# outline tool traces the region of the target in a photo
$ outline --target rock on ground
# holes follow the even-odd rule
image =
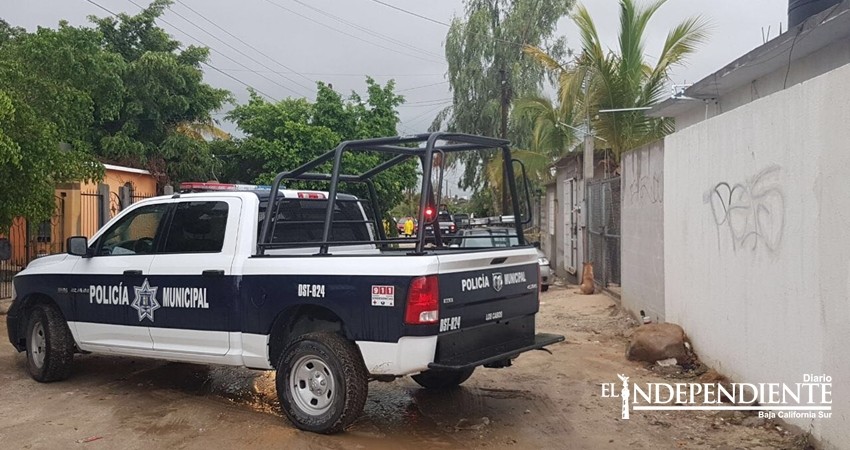
[[[633,332],[627,348],[627,358],[631,360],[644,361],[653,363],[660,360],[675,358],[680,365],[688,360],[687,350],[685,344],[686,337],[684,331],[679,325],[668,323],[642,325]]]

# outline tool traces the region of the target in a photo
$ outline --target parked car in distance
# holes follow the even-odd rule
[[[469,214],[463,213],[457,213],[453,215],[453,219],[457,229],[460,230],[469,227],[470,223],[470,218]]]
[[[465,229],[459,230],[456,236],[456,242],[452,247],[469,248],[510,247],[518,245],[518,238],[513,229],[492,227],[490,228],[481,228]],[[537,250],[540,269],[541,285],[541,291],[548,291],[551,280],[551,272],[550,263],[544,252],[538,248]]]

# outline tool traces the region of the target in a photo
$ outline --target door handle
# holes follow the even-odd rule
[[[202,272],[202,276],[215,277],[225,276],[224,275],[224,270],[213,270],[207,269],[209,270],[203,270]]]
[[[140,276],[143,274],[142,270],[126,270],[122,273],[126,276]]]

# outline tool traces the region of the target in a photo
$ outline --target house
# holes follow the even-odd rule
[[[56,211],[53,217],[45,222],[28,226],[26,219],[17,218],[11,227],[8,236],[12,249],[12,260],[3,263],[7,273],[23,267],[32,259],[44,255],[63,252],[66,238],[71,236],[82,235],[90,237],[107,221],[124,207],[140,199],[155,196],[157,192],[157,182],[148,170],[105,164],[105,177],[100,183],[82,182],[64,183],[57,186],[55,192]]]
[[[844,348],[850,337],[850,193],[846,182],[850,156],[847,132],[850,121],[850,1],[826,2],[828,7],[683,91],[684,95],[663,102],[654,109],[653,115],[676,118],[676,131],[663,140],[663,291],[666,320],[683,325],[701,359],[737,382],[794,384],[829,377],[832,393],[817,403],[819,407],[830,408],[829,415],[790,414],[781,418],[808,431],[827,448],[843,448],[850,440],[850,361]]]
[[[541,248],[550,260],[550,265],[557,275],[568,283],[576,284],[580,281],[582,265],[590,251],[591,239],[587,224],[586,190],[588,180],[583,174],[592,169],[593,179],[610,180],[614,174],[610,172],[603,155],[595,155],[592,168],[584,168],[584,153],[574,150],[554,163],[552,168],[554,175],[552,180],[545,185],[545,195],[541,209]]]

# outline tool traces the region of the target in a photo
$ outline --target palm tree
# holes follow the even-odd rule
[[[178,123],[175,127],[176,132],[198,141],[215,140],[231,140],[231,135],[218,127],[216,123],[212,120],[206,121],[185,121]]]
[[[669,32],[654,66],[647,61],[645,50],[645,34],[649,20],[667,0],[658,0],[646,6],[639,6],[636,0],[620,0],[620,14],[619,48],[617,52],[605,50],[599,38],[595,23],[586,8],[581,4],[572,18],[580,30],[581,48],[577,57],[571,64],[563,65],[539,48],[526,47],[525,51],[546,68],[558,75],[559,108],[572,114],[564,116],[574,119],[572,125],[589,122],[595,136],[604,139],[603,144],[613,152],[615,159],[619,161],[622,153],[659,139],[673,131],[672,120],[646,116],[642,111],[627,111],[608,113],[598,113],[606,109],[626,109],[647,107],[659,101],[665,92],[669,72],[673,66],[683,64],[686,58],[695,52],[696,46],[707,38],[707,23],[699,17],[687,18]],[[541,131],[540,136],[554,136],[553,120],[543,119],[547,130]],[[544,140],[538,145],[547,145]],[[551,114],[547,111],[540,114]]]

